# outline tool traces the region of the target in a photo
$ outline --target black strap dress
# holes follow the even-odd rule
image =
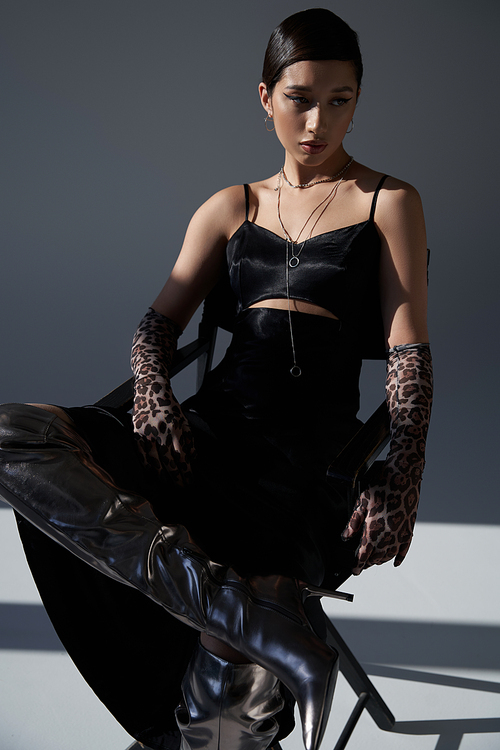
[[[184,524],[211,559],[230,563],[241,575],[279,573],[335,589],[351,574],[356,544],[344,544],[339,537],[348,520],[353,500],[350,491],[326,478],[327,465],[358,427],[359,381],[365,320],[360,316],[360,299],[371,298],[378,283],[380,240],[373,221],[376,202],[384,177],[375,191],[368,220],[313,237],[302,247],[298,264],[286,265],[291,255],[283,238],[249,221],[246,185],[247,216],[227,245],[227,273],[237,305],[232,341],[221,363],[210,373],[200,391],[183,405],[193,431],[198,454],[194,468],[195,480],[188,490],[169,489],[146,476],[137,456],[129,414],[92,407],[78,407],[67,410],[93,451],[95,461],[109,472],[118,486],[149,498],[161,522]],[[180,682],[199,635],[141,594],[100,574],[19,518],[21,537],[42,599],[65,648],[97,695],[132,736],[154,749],[175,750],[180,743],[173,712],[180,699]],[[329,309],[338,318],[249,306],[265,299],[291,297]],[[293,712],[290,700],[280,715],[279,740],[293,728]],[[290,319],[296,358],[302,374],[293,378]]]

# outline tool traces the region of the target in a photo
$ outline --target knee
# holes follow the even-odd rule
[[[49,404],[29,403],[26,405],[38,408],[50,412],[54,414],[66,422],[72,425],[72,420],[63,409],[57,406]]]

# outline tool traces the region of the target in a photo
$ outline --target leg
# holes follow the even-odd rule
[[[279,691],[279,682],[272,674],[256,664],[234,664],[210,653],[199,644],[188,667],[182,684],[183,702],[176,711],[176,719],[182,735],[181,750],[266,750],[271,744],[278,730],[278,724],[273,717],[284,706]]]
[[[73,424],[72,420],[65,411],[61,408],[57,406],[49,404],[44,404],[30,403],[26,406],[32,406],[50,412],[55,415],[69,424]]]
[[[307,587],[290,578],[279,575],[244,579],[229,567],[211,562],[182,526],[160,524],[146,498],[122,490],[115,486],[111,477],[96,464],[86,442],[67,421],[44,409],[16,404],[0,407],[0,493],[15,509],[36,527],[104,574],[133,587],[152,599],[184,623],[224,643],[273,674],[290,689],[298,703],[302,719],[304,743],[309,750],[319,747],[329,713],[338,671],[338,655],[314,634],[303,608]]]

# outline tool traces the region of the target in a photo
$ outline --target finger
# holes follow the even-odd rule
[[[142,463],[147,466],[147,449],[141,436],[136,433],[134,435],[135,439],[135,443]]]
[[[378,554],[374,554],[370,559],[370,565],[381,565],[393,559],[395,555],[384,551]]]
[[[357,550],[356,555],[356,564],[352,571],[354,575],[358,575],[368,566],[373,549],[373,545],[367,541],[366,536],[364,535]],[[365,532],[366,535],[366,529]]]
[[[154,470],[156,472],[161,472],[162,464],[157,448],[156,443],[141,436],[136,436],[138,450],[142,462],[145,468]]]
[[[341,540],[343,541],[347,541],[351,539],[354,534],[354,532],[351,525],[349,524],[343,531],[341,535]]]
[[[180,418],[172,421],[169,425],[168,430],[171,435],[173,444],[176,451],[181,452],[188,449],[194,443],[193,438],[189,424],[185,418]]]
[[[185,454],[176,454],[175,457],[176,464],[179,475],[178,483],[184,487],[191,482],[193,478],[193,474],[190,463],[187,460]]]
[[[168,446],[162,446],[162,461],[163,467],[173,481],[180,487],[184,487],[191,482],[193,478],[193,474],[190,463],[187,458],[183,450],[179,451],[174,449],[174,441]]]
[[[404,544],[400,547],[399,551],[394,561],[394,567],[399,567],[403,562],[407,554],[411,544],[411,540],[410,540]]]
[[[161,473],[168,476],[169,479],[175,484],[182,487],[184,483],[176,452],[170,446],[168,450],[163,445],[161,448],[161,465],[162,463]]]
[[[370,567],[368,563],[359,563],[353,568],[352,573],[355,576],[359,576],[366,568]]]
[[[180,470],[186,482],[189,483],[193,478],[193,474],[191,465],[196,457],[196,451],[193,436],[188,426],[180,435],[178,456],[176,459]]]
[[[362,499],[360,498],[356,504],[355,508],[347,525],[340,537],[345,541],[346,541],[359,532],[365,522],[366,516],[366,508]]]

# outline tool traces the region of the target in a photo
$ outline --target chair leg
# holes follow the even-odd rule
[[[340,670],[352,688],[359,697],[366,694],[365,702],[359,712],[360,714],[365,707],[379,728],[389,732],[394,727],[395,719],[392,713],[359,663],[327,616],[325,615],[327,634],[327,643],[338,651],[340,659]]]
[[[344,750],[360,717],[368,702],[369,698],[369,694],[364,692],[359,695],[358,700],[335,746],[334,750]]]

